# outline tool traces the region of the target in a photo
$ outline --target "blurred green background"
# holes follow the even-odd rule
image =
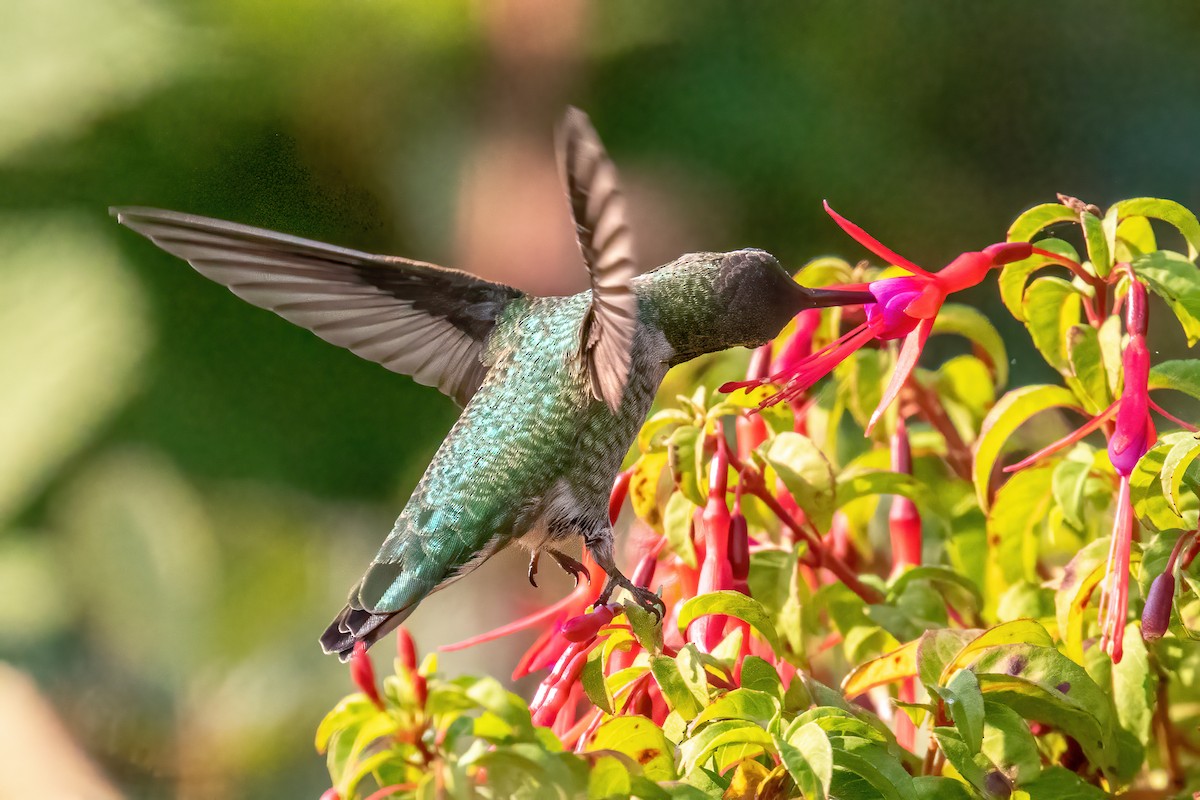
[[[623,172],[647,266],[689,251],[762,246],[793,266],[824,252],[863,256],[820,211],[822,197],[916,262],[938,267],[956,253],[999,240],[1017,212],[1062,190],[1098,204],[1149,194],[1200,207],[1200,6],[1193,2],[810,3],[354,0],[6,0],[0,28],[0,663],[0,798],[40,796],[146,797],[290,798],[316,796],[328,783],[310,742],[317,720],[349,686],[344,668],[321,654],[315,640],[361,572],[456,413],[450,401],[241,302],[109,219],[109,204],[146,204],[222,217],[332,242],[457,266],[543,294],[577,291],[585,284],[553,161],[551,129],[566,102],[588,109]],[[564,593],[567,579],[548,575],[540,591],[525,584],[522,556],[509,554],[422,607],[411,627],[426,650],[485,630]],[[443,658],[446,669],[507,674],[521,640]],[[994,316],[1010,340],[1018,383],[1050,375],[1005,313]],[[38,792],[15,788],[23,773],[42,776]],[[999,309],[992,285],[971,299]]]

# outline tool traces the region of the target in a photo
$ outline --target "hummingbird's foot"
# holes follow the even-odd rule
[[[571,557],[557,550],[551,548],[547,548],[548,551],[560,567],[564,571],[573,576],[575,583],[577,588],[582,577],[590,584],[592,579],[589,571],[583,564]]]
[[[661,620],[665,618],[665,605],[658,595],[643,587],[636,586],[623,575],[619,572],[610,575],[602,591],[592,607],[597,608],[607,604],[613,591],[618,588],[624,589],[632,595],[633,602],[640,607],[654,614]]]
[[[535,549],[531,553],[530,560],[528,565],[527,576],[529,582],[534,588],[538,588],[538,585],[535,579],[537,573],[540,554],[540,550]]]

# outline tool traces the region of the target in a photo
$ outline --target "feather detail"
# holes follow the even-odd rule
[[[499,313],[522,293],[511,287],[482,280],[466,273],[395,257],[374,255],[256,228],[188,214],[145,208],[114,208],[116,219],[252,304],[271,311],[331,342],[425,385],[434,386],[464,406],[475,393],[488,371],[482,359],[484,346]]]
[[[559,160],[576,229],[577,238],[591,281],[592,301],[581,328],[580,350],[586,366],[593,396],[604,401],[614,411],[619,407],[629,376],[632,342],[638,324],[637,309],[638,302],[631,283],[638,271],[624,197],[619,188],[616,169],[585,113],[575,108],[569,108],[559,127],[557,140]]]

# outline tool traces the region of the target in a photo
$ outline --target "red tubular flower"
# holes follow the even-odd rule
[[[1148,383],[1150,360],[1145,338],[1148,325],[1146,288],[1130,271],[1130,285],[1126,308],[1126,329],[1130,337],[1122,355],[1123,387],[1120,397],[1079,429],[1004,470],[1009,473],[1025,468],[1078,441],[1115,418],[1114,429],[1108,440],[1108,455],[1120,479],[1113,530],[1107,564],[1107,581],[1101,604],[1101,646],[1116,664],[1122,659],[1124,630],[1128,611],[1128,589],[1131,546],[1137,523],[1130,499],[1130,476],[1139,459],[1152,447],[1157,435],[1150,413],[1151,408],[1161,411],[1150,399]]]
[[[858,226],[838,214],[825,202],[825,209],[845,232],[879,257],[908,271],[910,275],[876,281],[865,286],[878,301],[864,307],[867,320],[830,344],[769,377],[769,383],[784,383],[784,388],[763,405],[799,397],[852,353],[870,342],[905,337],[894,373],[867,427],[868,434],[896,396],[915,367],[924,344],[932,330],[934,321],[947,295],[977,285],[991,268],[1027,258],[1034,252],[1031,244],[1022,242],[994,244],[981,251],[963,253],[936,274],[926,271],[883,245]],[[729,391],[766,382],[726,383],[720,390]]]
[[[889,526],[893,563],[892,571],[895,575],[906,567],[920,565],[922,557],[922,521],[914,502],[908,497],[898,495],[893,497],[889,514]],[[901,420],[892,439],[892,471],[904,474],[912,474],[911,448],[905,423]]]
[[[397,651],[397,657],[403,667],[408,670],[415,671],[417,666],[417,661],[415,645],[411,636],[405,627],[401,627],[397,629],[396,645]]]
[[[350,661],[350,671],[352,680],[362,693],[366,695],[378,708],[383,709],[384,705],[377,686],[372,663],[367,651],[366,643],[358,640],[355,644]]]
[[[560,631],[564,639],[574,643],[590,641],[595,638],[601,628],[609,623],[621,608],[621,604],[611,603],[595,609],[590,612],[569,619],[562,624]]]
[[[707,502],[700,517],[705,549],[697,593],[701,594],[733,588],[733,577],[729,557],[729,538],[731,518],[727,499],[729,456],[723,435],[719,431],[717,441],[717,451],[712,460],[710,470],[710,487]],[[721,615],[708,615],[695,620],[689,628],[689,639],[697,644],[705,653],[710,651],[721,641],[728,617]]]

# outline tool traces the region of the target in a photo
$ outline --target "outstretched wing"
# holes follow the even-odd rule
[[[395,257],[374,255],[229,222],[163,210],[140,208],[113,208],[118,221],[150,239],[165,250],[188,261],[198,271],[254,305],[271,311],[362,357],[438,389],[465,406],[482,382],[488,368],[480,361],[484,345],[502,308],[523,294],[510,286],[485,281],[462,272]]]
[[[585,112],[569,107],[558,129],[558,154],[576,228],[578,242],[590,275],[593,299],[582,329],[581,350],[588,372],[593,396],[604,400],[614,411],[619,407],[630,371],[632,341],[637,325],[637,301],[631,282],[638,272],[624,198],[618,186],[616,170]]]

